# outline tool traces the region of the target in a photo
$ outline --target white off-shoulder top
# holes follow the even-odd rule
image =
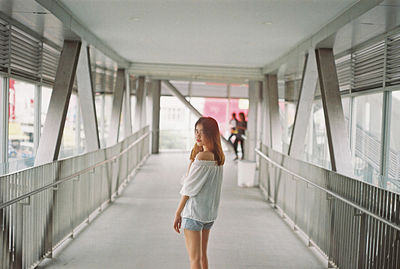
[[[181,214],[181,217],[188,218],[204,222],[211,222],[215,220],[217,216],[220,198],[223,174],[223,166],[218,166],[217,161],[198,160],[196,155],[195,161],[191,165],[188,175],[183,178],[182,187],[180,191],[180,195],[185,195],[189,197]]]

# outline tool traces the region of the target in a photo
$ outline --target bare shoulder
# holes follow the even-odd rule
[[[199,160],[208,160],[212,161],[215,160],[214,155],[212,152],[207,151],[205,152],[199,152],[198,155],[197,154]]]

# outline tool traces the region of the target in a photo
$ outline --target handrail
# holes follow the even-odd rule
[[[150,133],[149,131],[140,137],[128,147],[113,157],[107,160],[102,161],[85,169],[75,173],[71,175],[61,179],[53,183],[44,186],[40,188],[13,199],[7,202],[0,204],[0,209],[6,208],[7,207],[13,204],[23,200],[29,198],[29,197],[41,192],[54,187],[60,184],[70,180],[88,172],[91,170],[95,169],[97,167],[109,162],[113,161],[125,153],[130,149],[137,144],[142,140],[147,137]]]
[[[258,149],[255,149],[255,152],[263,158],[269,162],[276,166],[295,177],[296,177],[321,190],[325,192],[339,200],[368,215],[382,222],[399,231],[400,231],[400,226],[392,223],[381,217],[365,209],[350,201],[331,191],[314,183],[311,181],[287,169],[279,164],[275,162],[263,153]]]

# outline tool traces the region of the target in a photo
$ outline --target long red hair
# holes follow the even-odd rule
[[[217,121],[211,117],[201,117],[195,124],[195,129],[200,123],[203,128],[203,133],[205,138],[204,143],[209,150],[214,153],[215,160],[217,161],[218,165],[224,165],[225,157],[222,149],[219,129]],[[193,162],[199,152],[203,151],[203,147],[198,146],[196,142],[191,152],[190,158]]]

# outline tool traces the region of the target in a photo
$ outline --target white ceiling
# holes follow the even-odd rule
[[[151,63],[248,67],[262,67],[285,53],[298,43],[313,34],[345,10],[358,1],[350,0],[204,0],[86,0],[59,0],[81,23],[101,40],[129,61],[136,63]]]

